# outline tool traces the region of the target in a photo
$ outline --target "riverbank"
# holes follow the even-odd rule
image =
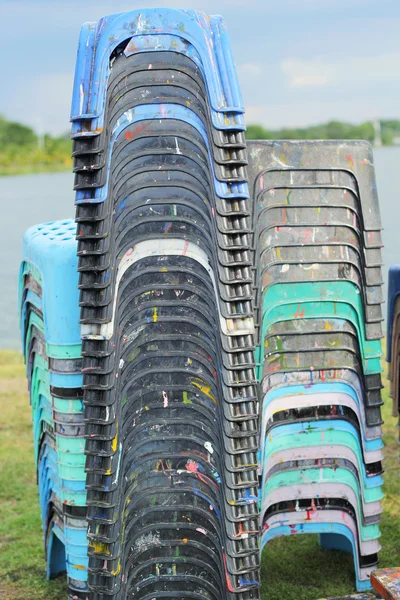
[[[0,154],[0,177],[46,173],[72,171],[72,160],[69,154],[62,157],[55,157],[43,155],[37,156],[33,155],[28,157],[22,156],[12,159],[3,160]]]
[[[2,556],[0,567],[0,596],[2,600],[60,600],[66,597],[66,587],[64,578],[46,582],[42,536],[33,453],[31,416],[23,362],[20,353],[12,351],[0,351],[0,400],[1,404],[0,445],[0,459],[2,467],[2,476],[0,480],[0,549]],[[319,546],[316,536],[293,536],[275,540],[269,544],[263,554],[262,569],[262,600],[312,600],[329,596],[342,596],[354,590],[354,575],[352,557],[342,553],[322,550]],[[385,454],[385,498],[383,503],[381,567],[400,565],[400,546],[398,542],[400,527],[399,467],[396,422],[390,415],[390,400],[385,389],[383,406]]]
[[[0,177],[27,175],[47,173],[53,173],[70,172],[72,169],[72,162],[70,166],[66,166],[61,163],[57,163],[53,165],[47,165],[33,168],[27,167],[19,167],[11,169],[7,171],[3,171],[0,166]]]

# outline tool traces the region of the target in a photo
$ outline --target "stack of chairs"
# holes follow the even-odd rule
[[[400,388],[399,384],[400,362],[400,345],[399,341],[400,335],[400,265],[393,265],[389,267],[388,280],[388,298],[387,321],[387,349],[386,358],[388,365],[388,378],[390,382],[390,389],[389,394],[392,399],[392,412],[393,416],[399,418],[400,410]]]
[[[32,227],[25,233],[23,243],[23,260],[21,265],[19,281],[19,303],[22,343],[31,402],[34,437],[34,448],[47,567],[47,574],[50,578],[67,571],[69,598],[87,599],[87,538],[84,437],[81,362],[81,349],[79,321],[77,260],[76,256],[75,223],[72,219],[46,223]]]
[[[382,283],[381,262],[381,228],[371,148],[366,142],[312,141],[283,141],[279,142],[248,142],[250,187],[254,204],[253,226],[255,239],[256,322],[259,330],[256,358],[260,388],[260,455],[261,477],[260,491],[261,547],[277,536],[307,533],[319,533],[321,546],[353,552],[357,589],[362,591],[370,587],[369,575],[378,562],[382,490],[381,391]]]
[[[39,225],[26,232],[20,279],[21,330],[31,396],[36,458],[49,576],[67,569],[70,600],[89,599],[260,600],[260,549],[276,536],[318,532],[322,546],[353,553],[358,591],[369,588],[369,574],[378,561],[382,489],[381,352],[382,323],[381,228],[371,150],[365,142],[249,142],[246,150],[242,101],[223,19],[194,11],[147,9],[113,15],[83,26],[79,42],[71,116],[76,198],[76,244],[72,220]]]
[[[139,600],[163,597],[221,600],[255,600],[259,598],[258,439],[258,399],[253,350],[256,342],[253,314],[252,244],[242,102],[226,29],[222,19],[193,11],[148,9],[113,15],[83,26],[80,38],[72,108],[72,120],[82,344],[89,548],[89,586],[92,600],[133,596]]]

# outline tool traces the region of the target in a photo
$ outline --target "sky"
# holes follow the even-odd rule
[[[160,7],[191,8],[225,16],[246,108],[246,123],[259,123],[272,130],[285,126],[304,126],[336,119],[356,123],[377,118],[400,118],[400,0],[156,0],[152,2],[145,0],[0,0],[0,50],[2,59],[2,81],[0,100],[0,113],[7,118],[28,124],[40,133],[60,134],[69,131],[69,116],[78,37],[81,24],[87,21],[94,21],[107,14],[154,6]]]

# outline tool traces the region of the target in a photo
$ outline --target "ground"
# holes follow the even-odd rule
[[[65,582],[63,578],[49,582],[45,580],[45,566],[34,464],[30,412],[23,362],[18,352],[0,351],[0,461],[1,467],[0,490],[0,600],[66,600]],[[352,559],[349,555],[320,549],[315,536],[296,536],[292,538],[280,538],[270,543],[263,554],[262,575],[263,586],[262,600],[313,600],[329,596],[342,596],[355,590]],[[384,395],[385,404],[383,411],[385,422],[385,485],[384,514],[382,522],[382,546],[380,566],[400,566],[400,518],[399,469],[396,422],[391,416],[390,402],[386,389]]]

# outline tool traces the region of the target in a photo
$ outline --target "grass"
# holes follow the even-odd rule
[[[72,141],[68,138],[52,138],[46,135],[40,148],[37,140],[22,145],[14,143],[6,143],[2,147],[0,144],[0,176],[14,175],[72,170],[72,160],[71,156],[72,146]],[[1,137],[1,118],[0,116],[0,139]]]
[[[0,599],[5,600],[59,600],[66,598],[66,588],[64,580],[46,581],[42,534],[33,453],[31,417],[23,361],[18,353],[9,351],[0,352],[0,395],[1,399],[0,434],[0,462],[1,466],[0,494]]]
[[[19,353],[3,350],[0,354],[0,394],[1,398],[0,437],[0,463],[2,467],[0,482],[0,598],[4,600],[66,600],[66,586],[63,578],[51,582],[46,581],[42,537],[34,463],[30,411],[23,363]],[[355,590],[352,557],[339,552],[325,551],[319,547],[315,536],[296,536],[292,538],[280,538],[269,544],[263,553],[262,578],[262,600],[313,600],[327,596],[342,596]],[[380,560],[380,566],[400,566],[400,499],[398,479],[399,470],[396,423],[391,416],[390,400],[385,389],[383,411],[385,422],[384,428],[385,456],[385,491]]]

